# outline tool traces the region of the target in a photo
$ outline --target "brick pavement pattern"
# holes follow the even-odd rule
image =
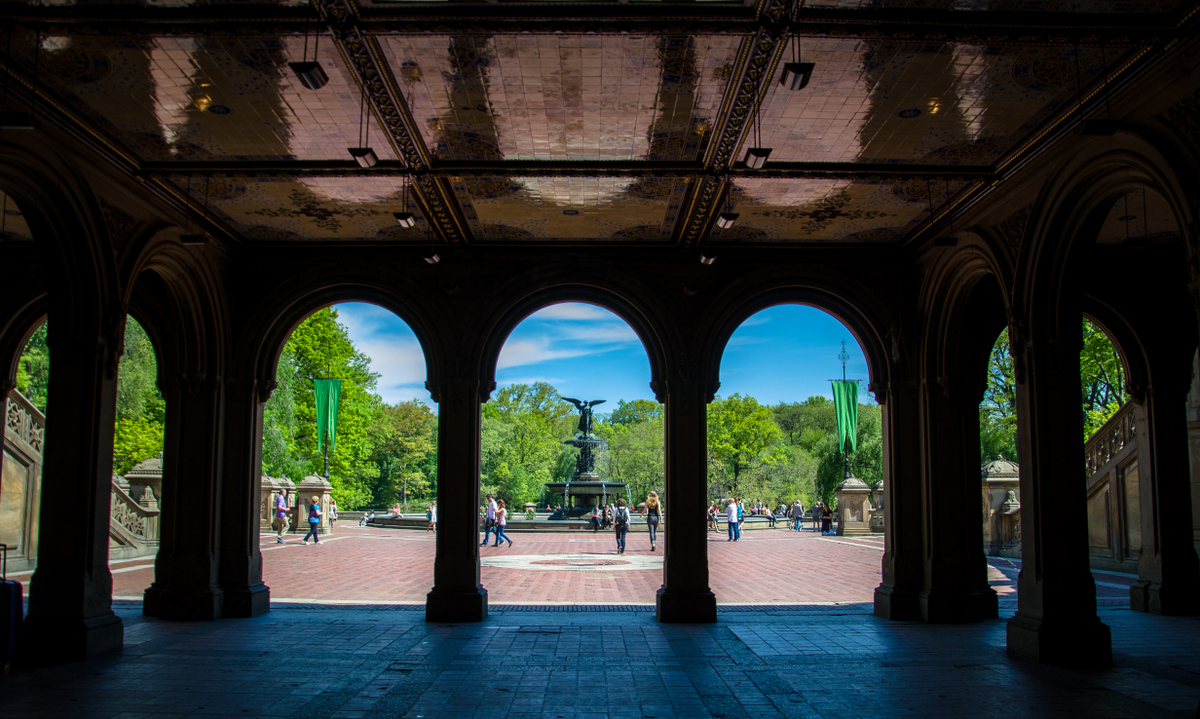
[[[0,717],[7,719],[59,718],[116,719],[170,719],[225,716],[307,719],[813,719],[928,717],[1192,717],[1200,694],[1200,621],[1105,609],[1099,615],[1112,628],[1115,668],[1103,671],[1073,671],[1011,658],[1005,651],[1005,623],[999,619],[970,625],[935,625],[888,621],[841,607],[722,609],[715,625],[658,625],[650,611],[563,611],[500,609],[479,625],[427,624],[418,610],[321,605],[283,605],[258,618],[182,623],[143,618],[136,602],[116,607],[126,623],[125,651],[58,668],[15,672],[0,678]]]
[[[870,603],[881,576],[882,537],[846,538],[782,530],[746,532],[740,542],[726,542],[724,534],[709,533],[710,585],[720,604]],[[324,538],[320,545],[302,545],[297,534],[279,546],[272,535],[262,536],[263,577],[275,602],[423,603],[432,583],[435,537],[423,531],[346,527]],[[617,560],[612,532],[513,535],[514,547],[481,548],[483,582],[491,604],[653,604],[662,580],[661,568],[616,571],[592,570],[517,569],[488,566],[488,557],[540,555],[549,560],[562,555],[591,555],[600,560]],[[112,564],[115,598],[138,599],[153,580],[153,560],[144,559]],[[1015,581],[1020,561],[993,558],[990,580],[1003,599],[1015,599]],[[1098,596],[1127,604],[1130,576],[1097,574]],[[652,554],[645,534],[630,534],[626,556],[660,560],[665,539]]]

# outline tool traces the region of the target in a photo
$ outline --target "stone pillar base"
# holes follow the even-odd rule
[[[656,619],[662,623],[713,623],[717,621],[715,596],[710,590],[696,591],[668,590],[660,587],[656,596]]]
[[[916,620],[921,619],[921,613],[917,593],[898,589],[888,586],[882,585],[876,588],[874,595],[874,614],[880,618],[903,621]]]
[[[219,589],[202,588],[194,591],[182,590],[162,590],[155,602],[156,615],[159,619],[177,621],[210,621],[223,617],[224,595]]]
[[[1112,666],[1111,634],[1109,627],[1095,617],[1085,618],[1081,621],[1051,621],[1026,618],[1019,613],[1007,621],[1007,648],[1009,652],[1044,663],[1081,668],[1103,669]]]
[[[934,591],[922,592],[917,596],[921,620],[932,623],[970,623],[998,617],[998,597],[995,591],[990,588],[986,590],[957,592]]]
[[[844,525],[839,523],[837,531],[837,536],[845,536],[849,537],[862,536],[869,536],[873,534],[870,524],[865,522],[849,522]]]
[[[1200,613],[1200,603],[1196,602],[1197,590],[1192,587],[1180,590],[1177,586],[1173,589],[1164,587],[1161,582],[1150,580],[1139,580],[1130,587],[1131,610],[1169,616],[1192,616]]]
[[[457,592],[451,591],[440,591],[436,588],[427,595],[426,612],[426,621],[445,623],[480,622],[486,620],[488,613],[488,594],[486,589],[479,585],[475,589]]]
[[[225,588],[223,596],[222,616],[226,618],[249,618],[262,615],[270,611],[270,588],[263,584],[259,584],[248,588],[230,590]]]
[[[74,623],[55,619],[49,624],[27,620],[20,635],[20,644],[16,663],[20,666],[49,666],[81,661],[98,655],[121,650],[123,646],[123,623],[119,616],[111,615]]]

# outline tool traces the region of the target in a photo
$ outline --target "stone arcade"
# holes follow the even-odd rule
[[[52,373],[45,444],[41,484],[42,496],[70,499],[72,522],[53,522],[56,502],[41,501],[29,595],[25,653],[31,663],[76,660],[122,647],[123,623],[112,610],[107,553],[115,377],[126,313],[137,316],[156,345],[167,415],[159,508],[160,548],[144,611],[166,619],[253,617],[271,608],[259,550],[261,417],[284,340],[310,312],[340,301],[371,301],[400,315],[420,338],[439,415],[437,556],[426,616],[433,622],[480,622],[489,614],[476,535],[481,404],[489,399],[504,338],[529,313],[558,301],[594,302],[622,316],[643,340],[666,417],[667,545],[656,618],[665,623],[716,621],[705,539],[706,416],[727,338],[751,314],[778,303],[808,303],[838,317],[866,351],[870,390],[883,409],[885,550],[874,612],[883,619],[965,623],[996,617],[980,522],[978,408],[989,350],[1003,327],[1011,334],[1019,412],[1021,572],[1018,611],[1007,623],[1008,650],[1051,663],[1108,665],[1111,633],[1098,617],[1089,557],[1078,396],[1080,315],[1090,316],[1114,337],[1127,364],[1139,450],[1137,608],[1164,614],[1195,613],[1199,601],[1185,404],[1197,342],[1200,91],[1195,2],[1167,0],[1148,13],[1100,12],[1097,4],[989,2],[1012,11],[950,10],[950,2],[833,8],[782,1],[599,4],[394,3],[323,0],[306,5],[5,5],[12,30],[0,140],[0,188],[5,192],[0,319],[1,396],[14,386],[15,362],[29,334],[48,316]],[[328,86],[304,88],[287,64],[302,61],[306,40],[317,47]],[[376,164],[363,169],[350,156],[364,91]],[[793,91],[778,81],[797,44],[815,69],[808,87]],[[750,145],[773,148],[761,168],[742,161]]]

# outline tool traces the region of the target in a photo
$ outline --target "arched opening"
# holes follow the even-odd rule
[[[263,581],[271,587],[273,601],[312,603],[423,603],[432,580],[435,544],[425,511],[436,506],[437,413],[426,388],[426,361],[419,340],[405,320],[375,304],[348,302],[325,307],[308,316],[292,332],[278,355],[276,386],[263,410],[260,510]],[[317,419],[321,406],[336,406],[336,418],[331,422]],[[319,402],[319,393],[336,380],[337,394]],[[333,571],[344,581],[325,581]]]
[[[39,510],[42,499],[41,481],[49,379],[49,350],[47,344],[47,324],[42,320],[29,334],[17,361],[14,387],[6,396],[2,463],[0,472],[0,541],[8,546],[8,568],[11,575],[26,582],[36,565],[37,555]]]
[[[652,604],[662,581],[663,533],[647,519],[646,502],[653,492],[665,512],[663,453],[663,409],[650,390],[651,371],[646,349],[633,329],[620,316],[593,304],[567,302],[544,307],[527,316],[508,336],[497,359],[496,389],[481,411],[481,576],[491,604]],[[617,527],[629,512],[624,551],[619,552]],[[500,522],[500,509],[505,526],[498,545],[492,523]]]
[[[786,304],[767,308],[746,319],[731,336],[722,355],[720,369],[721,392],[708,407],[708,471],[710,584],[719,603],[857,604],[868,611],[880,579],[880,561],[884,543],[882,507],[883,452],[881,410],[867,391],[868,368],[864,353],[850,329],[829,314],[809,306]],[[848,456],[839,433],[831,380],[858,381],[847,395],[854,411],[841,413],[852,436]]]

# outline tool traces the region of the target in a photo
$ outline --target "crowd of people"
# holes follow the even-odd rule
[[[775,510],[760,502],[747,503],[737,496],[726,500],[723,508],[715,501],[710,502],[707,512],[708,530],[719,532],[722,519],[727,523],[728,541],[740,541],[741,528],[748,516],[764,516],[773,528],[779,519],[783,518],[787,520],[787,528],[793,531],[802,531],[805,518],[811,519],[813,531],[820,529],[823,535],[834,535],[832,527],[833,513],[831,507],[818,500],[808,511],[798,498],[792,505],[780,504]]]

